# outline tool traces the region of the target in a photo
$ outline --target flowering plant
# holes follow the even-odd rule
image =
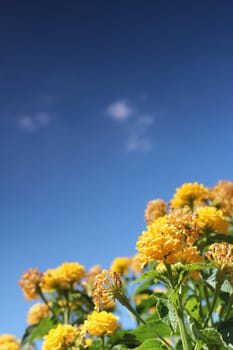
[[[138,238],[136,244],[137,254],[133,257],[119,257],[114,259],[108,270],[102,269],[98,264],[88,271],[78,262],[67,262],[55,268],[42,272],[32,268],[23,274],[19,283],[27,300],[39,300],[29,310],[27,320],[29,324],[20,342],[11,335],[0,335],[0,350],[34,349],[36,345],[42,344],[42,350],[79,350],[88,349],[115,350],[119,349],[152,350],[172,349],[185,350],[222,350],[233,349],[233,182],[220,180],[212,189],[198,183],[186,183],[177,189],[172,199],[168,203],[159,198],[149,202],[145,211],[146,229]],[[121,325],[118,311],[120,305],[133,316],[134,326]]]

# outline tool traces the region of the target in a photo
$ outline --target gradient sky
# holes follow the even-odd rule
[[[1,164],[0,183],[1,280],[0,297],[1,304],[0,333],[12,333],[20,337],[26,325],[26,313],[31,304],[25,301],[17,283],[21,274],[30,267],[38,267],[41,271],[55,267],[65,261],[77,261],[89,269],[92,265],[100,264],[107,269],[115,256],[131,256],[135,254],[135,244],[144,227],[144,209],[147,201],[159,197],[168,200],[182,183],[196,181],[212,187],[220,179],[233,180],[232,148],[233,142],[233,2],[229,0],[155,0],[134,1],[124,0],[26,1],[4,1],[0,13],[0,160]]]

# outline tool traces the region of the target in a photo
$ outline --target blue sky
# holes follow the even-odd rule
[[[233,145],[233,43],[233,1],[194,0],[96,1],[6,1],[1,7],[0,20],[0,179],[1,285],[0,294],[1,306],[0,333],[13,333],[20,337],[26,325],[26,313],[31,304],[25,301],[17,283],[22,273],[30,267],[38,267],[41,271],[55,267],[65,261],[78,261],[88,269],[98,263],[107,269],[115,256],[130,256],[135,254],[135,244],[144,227],[144,209],[148,200],[160,197],[169,200],[175,191],[183,182],[197,181],[211,187],[220,179],[233,179],[232,153]]]

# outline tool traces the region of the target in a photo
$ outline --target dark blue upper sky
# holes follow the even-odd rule
[[[232,153],[233,145],[233,20],[233,2],[229,0],[209,1],[136,0],[104,1],[45,1],[6,1],[1,5],[0,20],[0,195],[1,268],[2,284],[0,298],[3,317],[0,321],[0,333],[14,333],[20,337],[26,324],[25,320],[28,307],[17,284],[20,274],[30,267],[37,267],[43,270],[54,267],[65,261],[78,261],[88,268],[98,263],[107,268],[117,255],[134,255],[136,241],[144,226],[143,213],[147,200],[159,197],[170,199],[176,188],[184,182],[198,181],[212,187],[219,179],[233,179]]]

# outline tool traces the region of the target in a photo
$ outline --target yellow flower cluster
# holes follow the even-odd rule
[[[131,264],[131,259],[127,257],[116,257],[112,262],[110,269],[110,271],[116,272],[120,274],[121,275],[127,275],[129,271],[129,268]]]
[[[173,209],[176,209],[181,208],[187,205],[188,206],[192,209],[202,205],[204,204],[207,198],[208,194],[208,189],[201,184],[200,184],[196,182],[194,183],[186,183],[181,186],[181,187],[176,189],[176,192],[173,198],[170,202],[171,205]]]
[[[76,340],[80,337],[80,329],[72,326],[73,325],[63,325],[59,324],[56,328],[51,329],[48,334],[44,337],[45,340],[43,344],[42,350],[64,350],[71,347],[75,345]]]
[[[49,307],[45,304],[40,303],[36,303],[30,308],[27,317],[27,323],[30,325],[39,323],[41,320],[49,316]]]
[[[182,256],[183,261],[192,260],[188,262],[193,262],[200,261],[200,254],[196,249],[192,247],[192,244],[197,238],[196,230],[189,226],[187,222],[178,220],[179,216],[173,212],[171,216],[167,215],[158,219],[150,225],[148,226],[147,231],[144,231],[141,236],[139,236],[136,246],[139,253],[140,259],[144,265],[154,261],[163,262],[168,264],[172,264],[180,261]],[[184,208],[184,218],[189,217],[189,213]],[[179,209],[179,213],[183,213]]]
[[[209,246],[208,250],[206,253],[206,255],[209,261],[213,263],[219,268],[223,270],[223,269],[229,272],[233,275],[233,244],[232,244],[224,242],[222,243],[215,243]]]
[[[122,288],[122,284],[120,274],[113,272],[105,270],[103,270],[101,274],[97,275],[94,283],[92,295],[93,301],[96,308],[98,310],[101,308],[108,308],[113,305],[112,302],[115,298],[116,294]]]
[[[83,266],[78,263],[74,262],[67,262],[56,268],[52,269],[48,269],[43,275],[41,283],[41,287],[43,291],[48,292],[52,292],[56,289],[64,290],[69,288],[82,279],[85,273],[85,270]]]
[[[85,320],[83,328],[90,336],[101,337],[107,335],[109,336],[115,333],[116,330],[119,326],[118,321],[117,323],[118,318],[114,315],[111,313],[104,311],[98,312],[93,310],[92,314],[89,314],[86,321]]]
[[[42,272],[41,274],[38,269],[34,268],[30,268],[29,270],[22,275],[20,280],[19,283],[23,291],[23,293],[26,299],[29,300],[38,299],[40,296],[38,292],[42,276]]]
[[[197,215],[196,222],[197,228],[199,229],[201,233],[209,233],[214,232],[224,234],[228,233],[229,225],[228,221],[225,218],[222,211],[215,208],[216,207],[204,206],[206,207],[201,207],[196,210],[196,217]]]
[[[0,350],[20,350],[20,347],[19,342],[16,338],[15,336],[8,334],[3,334],[1,335],[0,336]]]
[[[227,216],[228,217],[232,217],[233,215],[233,182],[226,180],[222,180],[218,182],[216,186],[215,186],[209,190],[209,195],[211,202],[212,200],[213,205],[222,210],[223,214]]]
[[[167,212],[167,207],[165,201],[161,199],[154,199],[156,200],[149,201],[145,210],[145,214],[144,217],[147,224],[149,224],[156,220],[158,218],[165,215]]]

